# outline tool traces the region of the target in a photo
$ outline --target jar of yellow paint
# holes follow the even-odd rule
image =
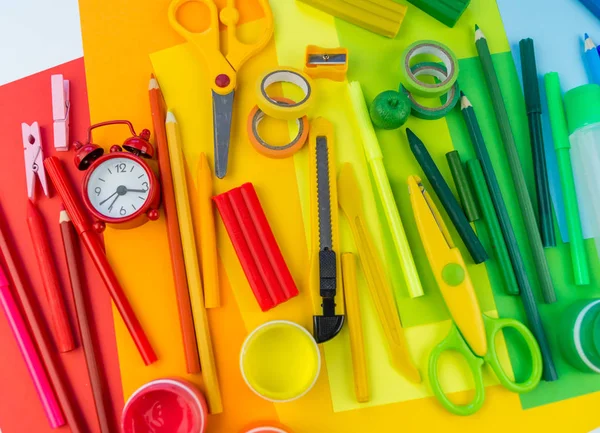
[[[277,320],[265,323],[250,333],[243,344],[240,355],[240,365],[242,376],[251,390],[264,399],[274,402],[286,402],[295,400],[306,394],[314,385],[320,372],[321,360],[319,349],[313,337],[306,329],[295,323],[288,321]]]

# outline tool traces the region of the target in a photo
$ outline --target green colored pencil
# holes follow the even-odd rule
[[[487,41],[481,29],[475,25],[475,43],[482,66],[483,72],[491,98],[494,110],[510,168],[519,204],[528,236],[543,296],[546,303],[556,302],[556,296],[545,255],[543,246],[532,203],[527,188],[513,133],[506,108],[500,88],[499,82],[493,64]]]
[[[517,241],[491,160],[484,141],[482,133],[473,108],[467,97],[461,92],[461,110],[476,154],[481,163],[483,172],[506,244],[520,291],[520,295],[529,326],[537,340],[541,351],[544,365],[543,376],[545,381],[557,380],[558,376],[544,328],[520,251]]]
[[[479,160],[473,159],[467,162],[467,169],[470,175],[472,183],[482,211],[484,221],[488,229],[497,260],[505,283],[505,290],[507,294],[514,295],[519,295],[519,289],[506,244],[505,245],[504,239],[500,225]]]

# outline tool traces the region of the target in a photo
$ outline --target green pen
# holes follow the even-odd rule
[[[587,255],[584,243],[576,193],[570,151],[570,144],[566,120],[562,101],[559,76],[556,72],[546,73],[544,78],[553,139],[557,157],[565,208],[575,283],[579,285],[586,285],[590,283],[590,279]]]
[[[352,105],[359,127],[366,158],[369,164],[391,233],[396,252],[400,261],[409,294],[412,298],[421,297],[424,293],[412,254],[391,188],[383,162],[383,156],[374,130],[372,125],[364,98],[360,82],[351,82],[349,88]]]

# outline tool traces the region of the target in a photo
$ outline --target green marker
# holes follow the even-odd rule
[[[577,198],[570,152],[571,145],[569,139],[567,125],[561,96],[560,81],[557,72],[552,72],[545,75],[544,79],[548,103],[549,113],[552,129],[552,134],[557,157],[565,208],[574,277],[576,285],[586,285],[590,283],[588,261],[584,243]]]
[[[521,39],[519,44],[521,56],[523,84],[528,121],[533,160],[534,175],[536,184],[538,208],[538,218],[542,240],[544,247],[556,247],[556,241],[551,201],[545,155],[541,116],[542,112],[534,47],[532,38]]]

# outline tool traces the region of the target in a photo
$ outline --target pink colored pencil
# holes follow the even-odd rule
[[[35,387],[51,427],[56,428],[65,424],[64,418],[52,387],[41,360],[37,352],[31,336],[11,291],[4,269],[0,266],[0,300],[8,321]]]

